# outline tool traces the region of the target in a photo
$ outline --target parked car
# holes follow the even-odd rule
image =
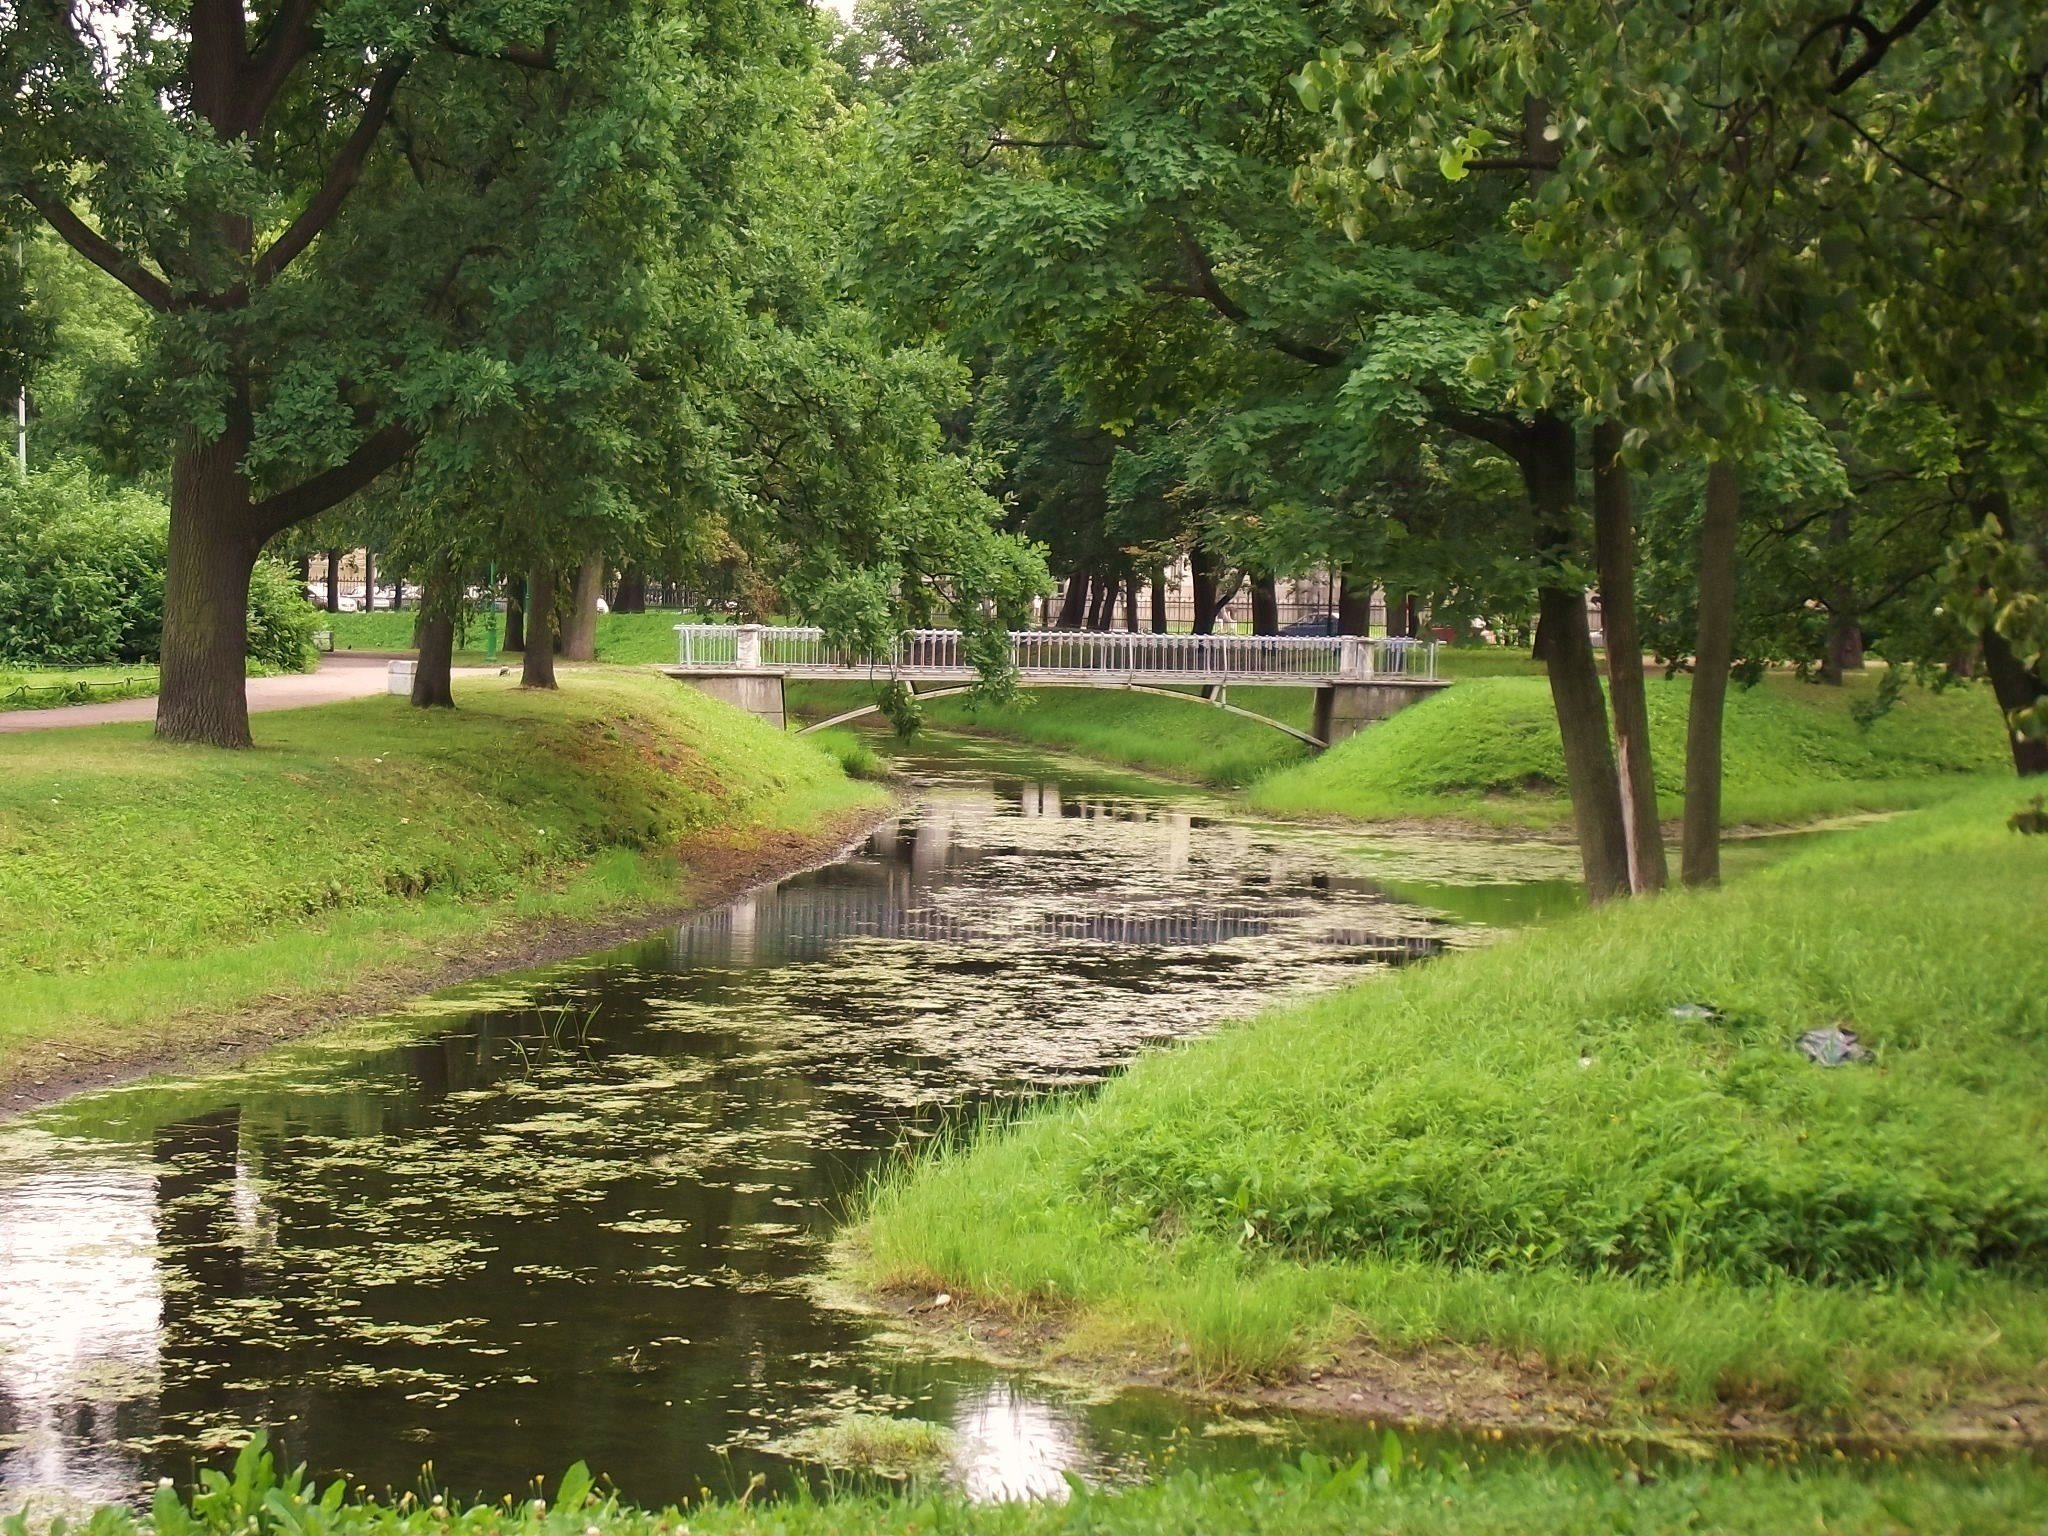
[[[1338,622],[1335,614],[1326,614],[1316,617],[1300,620],[1281,626],[1278,633],[1283,636],[1335,636],[1338,632]]]

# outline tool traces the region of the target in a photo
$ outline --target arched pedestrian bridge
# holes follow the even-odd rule
[[[1240,636],[1056,630],[1011,632],[1006,639],[1022,687],[1080,687],[1134,691],[1227,710],[1292,735],[1319,749],[1450,685],[1436,677],[1436,642],[1348,636]],[[906,631],[884,655],[859,654],[829,645],[822,629],[755,625],[677,625],[679,663],[665,672],[784,728],[787,722],[783,693],[785,680],[885,683],[901,680],[930,699],[968,692],[979,676],[960,630]],[[1232,684],[1311,687],[1318,691],[1312,729],[1309,733],[1227,701]],[[803,728],[815,731],[878,711],[873,702]]]

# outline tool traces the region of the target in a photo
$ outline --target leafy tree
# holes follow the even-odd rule
[[[168,738],[247,745],[240,617],[256,552],[275,534],[341,501],[417,450],[436,428],[513,399],[548,400],[607,367],[586,337],[638,308],[650,238],[715,202],[734,139],[749,129],[749,65],[800,45],[801,27],[778,7],[740,0],[682,11],[656,0],[617,8],[464,0],[426,6],[389,0],[278,0],[255,11],[210,0],[130,6],[118,31],[93,7],[42,2],[16,7],[0,37],[0,197],[31,208],[79,253],[125,285],[151,310],[142,365],[125,396],[140,429],[165,444],[172,467],[164,672],[157,730]]]

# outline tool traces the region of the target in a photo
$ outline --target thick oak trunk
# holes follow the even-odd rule
[[[1997,702],[2007,714],[2035,707],[2048,693],[2048,686],[2037,674],[2026,667],[2005,638],[1995,630],[1986,630],[1982,637],[1985,670],[1991,681]],[[2008,739],[2016,771],[2022,777],[2048,774],[2048,738],[2021,736],[2008,730]]]
[[[1846,672],[1864,670],[1864,635],[1860,624],[1853,584],[1844,578],[1829,581],[1826,595],[1827,621],[1821,659],[1820,678],[1825,685],[1841,686]],[[1841,551],[1848,543],[1851,535],[1852,509],[1844,503],[1831,513],[1827,546],[1832,551]]]
[[[552,568],[541,566],[534,569],[528,577],[525,646],[522,665],[521,683],[523,687],[553,689],[557,687],[554,657],[554,614],[556,578]]]
[[[367,613],[375,611],[375,564],[373,552],[366,546],[363,551],[364,583],[364,592],[363,611]]]
[[[525,647],[525,577],[514,576],[507,579],[504,650],[508,653],[521,652]]]
[[[330,549],[326,553],[326,593],[325,608],[328,613],[339,613],[339,577],[341,554],[339,550]]]
[[[596,659],[596,642],[599,600],[602,594],[604,566],[600,559],[585,560],[577,569],[573,583],[569,614],[562,632],[562,654],[565,660],[593,663]]]
[[[456,583],[452,573],[438,569],[429,572],[422,595],[419,621],[416,627],[418,653],[410,704],[420,708],[453,708],[452,673],[455,627],[453,611],[456,597]]]
[[[246,441],[232,431],[210,444],[187,443],[174,456],[169,537],[165,581],[161,673],[155,731],[159,739],[234,748],[251,747],[246,696],[247,612],[251,572],[263,539],[253,530],[250,489],[240,467]]]
[[[1582,588],[1559,580],[1572,549],[1571,510],[1575,492],[1575,444],[1571,425],[1555,417],[1541,417],[1529,427],[1518,457],[1537,523],[1539,551],[1547,569],[1538,592],[1537,654],[1544,660],[1562,743],[1568,789],[1588,899],[1595,903],[1628,893],[1630,886],[1618,777]]]
[[[1688,719],[1682,861],[1682,877],[1687,886],[1718,883],[1721,816],[1723,714],[1733,655],[1737,547],[1741,493],[1739,474],[1734,464],[1721,459],[1708,467],[1699,563],[1699,610],[1693,683]]]
[[[1113,610],[1117,584],[1113,578],[1095,573],[1091,577],[1091,593],[1085,626],[1092,631],[1107,630]]]
[[[630,613],[644,613],[647,608],[647,582],[644,572],[636,565],[627,565],[620,573],[617,585],[617,599],[613,606],[615,612]]]
[[[1191,632],[1204,635],[1213,633],[1220,609],[1217,573],[1212,556],[1205,546],[1198,541],[1192,547],[1190,553],[1191,579],[1194,609]]]
[[[1138,602],[1141,582],[1136,570],[1132,569],[1125,572],[1125,627],[1129,632],[1136,633],[1140,630]]]
[[[1593,431],[1593,495],[1595,556],[1603,610],[1610,703],[1616,747],[1618,782],[1631,890],[1639,895],[1664,889],[1668,881],[1668,863],[1658,811],[1648,722],[1644,671],[1635,595],[1636,552],[1629,473],[1619,457],[1622,430],[1616,423],[1602,422]]]
[[[1370,634],[1372,583],[1347,572],[1340,576],[1337,604],[1338,634],[1363,637]]]
[[[1279,634],[1277,584],[1275,578],[1267,573],[1252,577],[1250,597],[1254,635],[1270,636]]]
[[[1070,575],[1055,626],[1061,629],[1080,629],[1085,621],[1090,579],[1086,570],[1077,570]]]
[[[1168,633],[1169,619],[1166,588],[1166,569],[1164,565],[1154,566],[1151,574],[1150,597],[1150,616],[1152,632],[1158,634]]]

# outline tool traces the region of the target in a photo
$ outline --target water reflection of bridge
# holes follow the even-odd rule
[[[866,939],[966,947],[1034,946],[1065,943],[1123,947],[1208,948],[1297,930],[1309,919],[1308,942],[1366,951],[1362,956],[1396,961],[1433,955],[1443,947],[1440,937],[1376,932],[1336,925],[1315,932],[1312,903],[1264,903],[1259,906],[1116,911],[1075,909],[1036,912],[952,910],[929,903],[931,892],[906,889],[906,882],[878,877],[870,882],[799,880],[752,894],[693,920],[676,931],[671,947],[674,964],[758,963],[769,956],[821,957],[848,941]]]

